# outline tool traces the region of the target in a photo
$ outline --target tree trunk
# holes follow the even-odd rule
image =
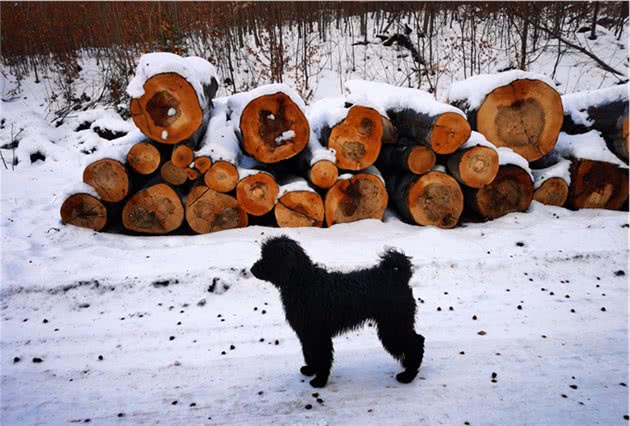
[[[141,175],[149,175],[155,172],[159,167],[162,161],[161,154],[159,150],[151,142],[139,142],[132,146],[127,155],[127,162],[130,168]]]
[[[263,163],[274,163],[291,158],[303,150],[308,141],[310,130],[308,121],[301,110],[286,93],[279,92],[274,94],[257,97],[246,105],[241,114],[240,123],[241,144],[244,151],[257,160]]]
[[[325,218],[328,226],[338,223],[347,223],[369,218],[378,219],[382,219],[388,200],[387,192],[381,179],[375,175],[368,172],[361,172],[346,179],[341,177],[328,191],[325,198]]]
[[[505,165],[500,167],[496,177],[490,184],[478,189],[468,189],[464,192],[467,204],[484,219],[495,219],[512,212],[523,212],[527,210],[533,198],[533,184],[530,175],[523,169],[514,165]]]
[[[559,177],[551,177],[543,182],[539,187],[535,189],[533,199],[543,204],[547,205],[563,207],[568,197],[569,187],[565,180]]]
[[[563,115],[563,108],[561,98],[557,91],[541,80],[517,79],[506,85],[497,88],[485,95],[484,99],[478,109],[469,109],[470,99],[457,100],[454,105],[466,110],[472,128],[482,134],[497,147],[509,147],[529,161],[537,160],[553,149],[562,125]],[[468,82],[461,82],[457,85],[465,84]],[[473,80],[470,84],[476,84]]]
[[[573,209],[588,208],[621,209],[628,197],[628,169],[623,169],[615,165],[604,162],[581,159],[573,160],[571,168],[571,184],[569,190],[567,205]]]
[[[105,206],[100,200],[93,196],[85,193],[79,193],[72,195],[65,200],[61,207],[60,212],[61,218],[63,223],[85,228],[91,229],[95,231],[100,231],[107,225],[108,219],[107,210]]]
[[[166,234],[175,230],[181,226],[184,218],[184,207],[180,197],[173,188],[166,184],[159,183],[148,187],[138,192],[127,201],[123,209],[122,216],[122,221],[124,228],[130,231],[147,234]]]
[[[449,157],[447,161],[448,170],[456,180],[462,184],[472,188],[480,188],[492,182],[496,176],[499,170],[499,159],[497,151],[489,147],[477,145],[476,146],[458,151]]]
[[[130,112],[135,124],[146,136],[155,141],[167,144],[176,144],[189,139],[197,146],[204,133],[209,120],[212,107],[212,99],[216,94],[218,85],[215,79],[211,79],[211,84],[203,86],[206,101],[204,105],[200,104],[199,98],[193,86],[183,77],[175,73],[165,73],[155,75],[144,82],[144,94],[139,98],[132,98],[130,106]]]
[[[422,175],[406,174],[388,178],[387,183],[388,191],[394,204],[401,215],[408,223],[423,225],[429,225],[447,229],[456,226],[463,211],[464,203],[464,196],[458,182],[447,174],[439,171],[431,171]]]
[[[232,191],[238,183],[239,179],[238,169],[235,165],[227,161],[220,160],[216,162],[208,169],[204,175],[204,181],[207,187],[215,191],[222,193],[226,193]]]
[[[432,115],[420,113],[411,109],[404,109],[399,111],[388,111],[388,114],[394,126],[398,131],[399,136],[412,140],[417,144],[422,144],[432,149],[435,153],[442,154],[449,154],[453,152],[469,139],[471,132],[471,127],[463,116],[457,113],[451,112],[447,112],[436,115]]]
[[[128,174],[124,165],[117,160],[109,159],[103,159],[92,163],[85,168],[83,175],[83,181],[94,188],[103,201],[115,203],[122,200],[129,194],[130,188],[130,183]]]
[[[217,192],[205,186],[197,185],[192,188],[189,194],[186,202],[185,215],[187,222],[193,231],[199,234],[214,232],[229,229],[245,227],[248,223],[248,218],[247,214],[239,205],[236,199],[231,196]]]
[[[404,172],[410,172],[416,174],[422,174],[431,170],[436,162],[436,155],[431,149],[423,145],[415,145],[410,141],[406,139],[401,139],[399,143],[395,145],[383,145],[377,163],[378,168],[388,174],[398,174]]]
[[[341,169],[354,171],[365,169],[375,162],[380,152],[384,133],[383,118],[376,110],[356,104],[349,109],[346,117],[331,128],[325,127],[321,130],[322,144],[336,151],[336,164]],[[391,140],[391,129],[389,129],[389,136]]]
[[[261,216],[271,211],[274,207],[279,190],[279,188],[273,175],[263,171],[258,171],[257,173],[251,174],[241,179],[236,186],[236,192],[238,204],[249,214],[256,216]]]

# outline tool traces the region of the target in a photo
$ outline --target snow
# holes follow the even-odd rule
[[[532,181],[534,180],[532,172],[529,166],[529,162],[523,157],[518,154],[508,147],[500,147],[496,148],[499,158],[499,166],[508,165],[514,165],[519,167],[525,170],[529,174]]]
[[[278,145],[282,145],[283,142],[292,140],[295,136],[295,131],[291,130],[287,130],[289,131],[285,131],[277,137],[275,139],[275,143]]]
[[[585,91],[563,95],[562,100],[564,112],[565,115],[570,115],[572,120],[577,124],[589,127],[594,124],[590,118],[588,112],[588,107],[597,107],[602,105],[619,101],[623,101],[628,102],[628,83],[602,89]]]
[[[247,92],[239,93],[228,97],[228,106],[230,113],[230,118],[238,131],[240,124],[240,118],[243,111],[248,104],[255,99],[262,96],[271,95],[278,93],[285,93],[291,100],[302,112],[306,117],[306,106],[304,101],[296,91],[288,85],[280,83],[275,83],[260,86]]]
[[[195,155],[202,156],[209,156],[214,161],[227,161],[235,165],[237,164],[240,156],[240,152],[239,143],[232,122],[227,119],[227,98],[215,98],[213,101],[214,106],[208,127],[200,148]]]
[[[142,55],[139,60],[134,77],[129,82],[127,89],[127,94],[133,98],[140,98],[144,93],[144,85],[146,81],[157,74],[168,73],[175,73],[181,76],[189,82],[195,91],[201,105],[206,105],[207,99],[202,86],[211,84],[213,78],[218,81],[216,68],[204,59],[196,56],[182,57],[175,54],[164,52],[156,52]]]
[[[294,178],[296,177],[287,180],[286,182],[279,186],[279,192],[277,198],[277,200],[288,193],[293,192],[316,192],[308,183],[305,179],[301,178]]]
[[[464,80],[452,83],[450,87],[446,98],[448,103],[465,103],[468,110],[475,110],[479,108],[487,95],[497,88],[505,86],[516,80],[526,79],[531,80],[541,80],[553,88],[555,88],[555,83],[550,78],[543,74],[534,73],[518,70],[511,70],[501,73],[476,75]]]
[[[379,111],[382,115],[387,116],[386,111],[399,111],[405,109],[410,109],[423,114],[433,116],[449,112],[457,113],[461,115],[465,116],[462,111],[455,107],[438,101],[430,93],[417,89],[399,87],[384,83],[360,80],[350,80],[345,83],[345,88],[348,93],[346,97],[348,102],[376,106]]]
[[[338,96],[319,100],[308,106],[307,115],[311,129],[314,133],[318,141],[321,139],[321,130],[327,127],[331,128],[343,121],[346,117],[350,109],[345,106],[346,100],[344,97]]]
[[[567,158],[586,159],[590,160],[607,162],[618,166],[622,168],[627,168],[629,167],[609,150],[604,139],[602,138],[601,133],[595,130],[589,132],[577,135],[569,135],[563,132],[559,133],[558,141],[554,149],[555,152],[562,157]]]
[[[443,172],[441,173],[446,173],[446,169],[443,165],[437,164],[432,168],[432,171]]]
[[[551,178],[560,178],[564,180],[569,186],[571,182],[571,176],[570,171],[571,161],[565,159],[561,159],[558,163],[546,168],[534,170],[532,172],[534,179],[534,189],[538,189],[545,181]]]
[[[321,145],[317,137],[316,137],[312,127],[311,126],[311,131],[308,144],[306,150],[306,154],[310,155],[310,167],[320,161],[329,161],[336,164],[336,150],[332,148],[326,148]]]
[[[457,149],[462,150],[471,148],[477,146],[482,146],[490,148],[497,151],[497,147],[486,139],[485,136],[478,132],[472,131],[470,136],[468,140]]]
[[[171,117],[176,115],[177,111],[175,108],[171,107],[171,109],[170,107],[167,113],[168,116]]]
[[[163,130],[161,134],[161,138],[164,140],[166,140],[168,137],[168,132],[165,130]]]

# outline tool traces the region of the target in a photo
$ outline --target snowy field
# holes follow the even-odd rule
[[[72,113],[56,128],[47,101],[52,84],[24,81],[20,96],[0,104],[0,145],[19,138],[18,148],[1,150],[4,163],[0,162],[1,196],[2,281],[0,289],[1,423],[7,425],[88,423],[99,424],[375,424],[531,424],[628,424],[628,213],[598,210],[571,211],[533,203],[528,213],[511,215],[483,224],[468,224],[451,231],[405,225],[388,212],[384,223],[370,220],[323,229],[276,229],[256,227],[198,236],[134,237],[101,233],[60,225],[58,210],[66,193],[80,181],[84,165],[101,157],[108,142],[95,133],[98,126],[128,132],[132,124],[104,108]],[[299,343],[284,319],[276,289],[252,277],[248,269],[259,256],[259,244],[266,236],[286,234],[300,241],[315,261],[342,271],[373,264],[385,246],[399,247],[412,257],[417,268],[411,282],[418,304],[418,331],[426,337],[426,354],[417,380],[406,386],[393,379],[400,368],[382,347],[370,326],[335,340],[336,362],[327,388],[315,391],[298,371],[303,362]],[[560,62],[557,80],[561,93],[609,86],[615,82],[585,60],[568,54]],[[366,72],[340,76],[333,70],[322,70],[314,98],[340,94],[340,81],[352,78],[384,79]],[[624,45],[605,39],[595,47],[616,65],[627,64]],[[555,59],[546,53],[530,68],[548,74]],[[440,98],[450,83],[450,75],[437,84]],[[15,82],[0,78],[3,95]],[[46,156],[46,162],[29,160],[35,151]],[[88,64],[83,68],[87,86],[92,70]],[[93,125],[78,130],[85,121]]]

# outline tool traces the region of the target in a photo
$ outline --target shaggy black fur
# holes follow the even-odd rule
[[[409,286],[412,268],[409,258],[400,252],[391,249],[382,254],[380,263],[372,268],[359,270],[348,273],[330,272],[318,265],[314,264],[299,244],[286,236],[270,238],[262,244],[261,257],[250,270],[256,278],[270,282],[279,290],[287,321],[296,333],[302,345],[305,364],[300,370],[302,374],[316,377],[309,383],[315,387],[322,387],[326,385],[333,362],[333,337],[361,326],[369,320],[376,324],[379,337],[385,349],[401,363],[405,370],[395,376],[400,383],[410,383],[416,376],[424,354],[424,337],[416,333],[414,328],[415,322],[416,304]]]

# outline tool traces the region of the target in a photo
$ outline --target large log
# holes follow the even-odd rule
[[[382,220],[388,200],[388,195],[381,177],[371,171],[364,171],[353,175],[342,175],[328,191],[325,198],[325,219],[328,226],[338,223],[346,223],[370,218]]]
[[[204,175],[204,181],[206,186],[220,193],[226,193],[232,191],[238,183],[239,179],[238,169],[235,165],[227,161],[220,160],[215,162],[214,162]]]
[[[90,164],[84,169],[83,176],[83,182],[93,187],[103,201],[115,203],[121,201],[129,194],[130,188],[130,180],[125,166],[117,160],[105,158],[94,162]]]
[[[619,167],[616,165],[601,161],[596,161],[584,159],[577,159],[572,162],[571,171],[571,183],[568,196],[567,205],[573,209],[588,208],[620,209],[624,204],[628,198],[628,169]]]
[[[449,102],[465,111],[473,129],[484,135],[490,142],[499,147],[509,147],[529,161],[537,160],[553,149],[562,125],[563,111],[561,98],[548,79],[543,77],[521,71],[509,71],[504,73],[477,76],[453,84],[449,91]]]
[[[197,145],[205,131],[212,107],[212,99],[216,94],[218,87],[214,69],[207,61],[197,57],[183,58],[173,54],[163,53],[144,54],[140,59],[136,73],[127,90],[131,97],[130,112],[134,122],[141,131],[152,140],[167,144],[176,144],[188,139]]]
[[[321,131],[321,143],[336,152],[336,165],[342,169],[355,171],[365,169],[374,163],[378,157],[381,148],[384,131],[383,117],[374,109],[358,105],[355,105],[348,109],[345,118],[331,127],[325,126]]]
[[[429,225],[447,229],[456,226],[463,211],[464,205],[464,196],[460,186],[454,178],[443,172],[435,170],[422,175],[406,174],[389,177],[387,181],[388,191],[393,202],[403,219],[410,223],[421,225]]]
[[[65,200],[60,209],[61,218],[63,223],[99,231],[107,225],[108,217],[106,206],[97,198],[86,193],[78,193],[72,195]]]
[[[236,189],[236,194],[238,203],[244,211],[253,216],[262,216],[271,211],[275,205],[276,200],[279,190],[276,180],[273,175],[267,172],[254,170],[243,171],[239,170],[239,175],[244,175],[237,184]]]
[[[249,93],[241,94],[230,98],[229,104],[233,111],[237,113],[242,149],[250,156],[263,163],[274,163],[291,158],[301,152],[308,142],[310,131],[309,124],[303,112],[303,102],[296,103],[299,97],[290,89],[283,85],[271,85],[261,87]],[[246,104],[243,108],[241,104],[245,99]]]
[[[627,163],[629,155],[628,148],[628,84],[623,84],[607,88],[569,94],[562,96],[564,111],[564,119],[562,131],[568,134],[578,134],[587,132],[592,129],[599,131],[605,139],[611,151]]]
[[[525,212],[529,207],[533,198],[533,183],[529,174],[522,168],[511,164],[500,166],[499,171],[494,179],[490,184],[478,189],[467,189],[465,192],[465,199],[467,204],[484,219],[495,219],[512,212]]]
[[[239,205],[236,199],[231,196],[217,192],[203,185],[193,186],[188,196],[186,203],[185,215],[187,222],[192,230],[197,233],[201,234],[236,228],[246,227],[248,223],[248,218],[247,214]]]
[[[447,163],[449,172],[462,184],[472,188],[480,188],[492,182],[496,176],[499,170],[499,157],[496,150],[486,146],[478,145],[472,147],[459,150],[448,158]]]
[[[436,156],[433,150],[423,145],[416,145],[407,139],[401,138],[398,144],[390,145],[383,145],[378,159],[376,163],[377,167],[381,170],[386,171],[390,174],[395,174],[405,172],[410,172],[414,174],[423,174],[431,170],[436,162]]]
[[[175,190],[165,183],[160,183],[150,186],[140,191],[131,197],[126,203],[122,212],[122,225],[129,231],[147,234],[166,234],[175,230],[181,226],[184,218],[184,208],[180,196]]]
[[[278,227],[321,227],[324,219],[324,204],[320,195],[311,188],[308,185],[304,179],[294,179],[280,187],[280,197],[274,208],[274,213]]]

